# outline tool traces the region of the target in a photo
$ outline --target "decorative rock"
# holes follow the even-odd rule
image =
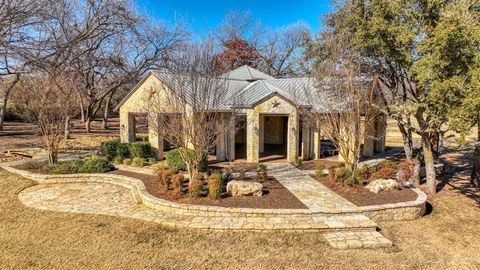
[[[377,193],[383,190],[391,190],[396,189],[400,187],[397,181],[396,181],[392,179],[377,179],[379,180],[375,180],[368,184],[365,188],[372,192]]]
[[[257,182],[237,181],[230,181],[227,185],[227,192],[233,196],[233,197],[244,196],[261,196],[263,195],[262,188],[263,190],[263,185]]]

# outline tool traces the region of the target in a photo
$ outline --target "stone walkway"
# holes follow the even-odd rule
[[[358,211],[358,207],[342,197],[333,192],[328,188],[302,171],[289,164],[282,164],[268,164],[267,166],[269,175],[274,177],[303,203],[311,210],[317,210],[334,213],[356,211]]]

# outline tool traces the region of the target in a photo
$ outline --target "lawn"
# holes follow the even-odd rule
[[[126,219],[96,215],[72,214],[35,210],[23,206],[16,197],[19,191],[35,183],[28,180],[0,170],[0,251],[0,260],[2,269],[134,269],[305,269],[338,268],[352,269],[373,266],[380,269],[454,268],[459,269],[471,269],[480,266],[480,259],[477,255],[480,245],[479,208],[475,201],[447,186],[433,199],[434,211],[420,220],[381,223],[382,233],[396,244],[393,248],[378,250],[356,250],[340,251],[331,249],[324,241],[320,234],[278,233],[240,233],[196,231],[179,229],[167,229],[155,224]]]

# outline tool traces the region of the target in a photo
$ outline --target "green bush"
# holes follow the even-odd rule
[[[134,157],[138,157],[146,159],[152,156],[151,146],[149,142],[137,141],[139,142],[134,142],[129,144],[128,147],[131,157],[136,158]]]
[[[97,159],[92,159],[84,161],[82,165],[78,167],[78,172],[81,173],[103,173],[115,170],[115,167],[109,162],[105,160],[100,158],[95,158]]]
[[[148,161],[146,161],[150,164],[153,164],[157,162],[156,158],[152,157],[148,158]]]
[[[132,164],[135,166],[143,167],[145,165],[145,161],[144,158],[138,157],[134,157],[132,161]]]
[[[168,167],[174,167],[174,166],[183,171],[187,170],[186,165],[183,160],[178,149],[174,149],[167,152],[165,157],[167,162]],[[208,162],[205,158],[199,165],[199,171],[204,172],[207,170],[208,164]],[[188,150],[189,154],[192,158],[195,154],[193,150]]]
[[[122,164],[124,160],[124,157],[120,156],[116,156],[114,159],[114,162],[117,164]]]
[[[46,169],[49,174],[70,174],[83,173],[79,170],[84,164],[86,161],[79,159],[73,159],[75,160],[71,160],[61,161],[56,164],[50,165],[48,165]]]
[[[44,168],[46,166],[46,162],[41,162],[33,160],[29,161],[27,161],[27,162],[20,165],[20,169],[27,170],[34,170]]]
[[[130,152],[128,146],[130,144],[126,143],[119,143],[116,150],[116,155],[122,157],[124,159],[129,158],[131,157]]]
[[[300,159],[296,159],[294,163],[294,166],[297,168],[301,166],[302,164],[302,160]]]
[[[101,153],[105,156],[110,160],[112,160],[117,155],[117,149],[120,143],[120,141],[118,140],[110,140],[108,141],[102,142],[100,148],[101,149]]]
[[[340,167],[336,169],[335,170],[335,175],[334,180],[337,182],[344,183],[348,181],[352,178],[352,172],[349,168],[345,167]]]
[[[123,164],[129,166],[127,165],[131,165],[132,161],[130,158],[125,159],[123,160]]]
[[[324,170],[327,168],[323,165],[318,165],[317,167],[316,165],[315,175],[319,177],[322,177],[327,175],[329,173],[325,173]]]

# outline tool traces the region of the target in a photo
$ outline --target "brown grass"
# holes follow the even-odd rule
[[[474,201],[446,188],[433,200],[434,209],[433,213],[419,220],[381,223],[382,232],[395,243],[395,247],[387,249],[338,251],[327,246],[320,234],[278,233],[247,233],[194,231],[179,229],[167,229],[155,224],[128,219],[96,215],[72,214],[36,210],[23,206],[16,197],[19,191],[35,183],[0,170],[0,269],[7,269],[221,269],[319,269],[323,268],[340,269],[369,268],[388,269],[472,269],[480,266],[480,259],[477,252],[480,248],[478,219],[480,221],[480,211]]]

